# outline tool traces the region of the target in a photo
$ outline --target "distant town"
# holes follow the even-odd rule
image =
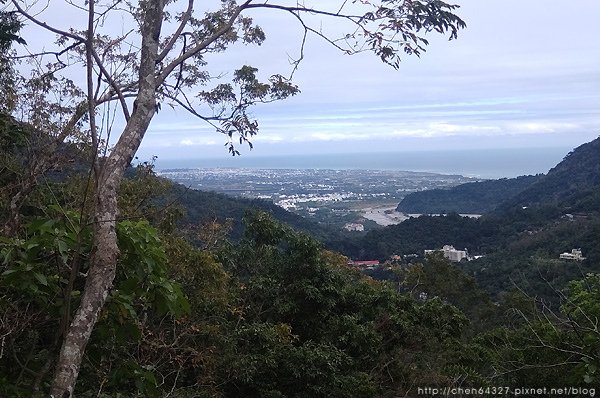
[[[346,231],[359,233],[383,226],[397,224],[412,216],[396,212],[396,206],[408,193],[437,188],[447,188],[466,183],[480,180],[458,175],[447,175],[419,172],[411,172],[392,170],[338,170],[316,169],[262,169],[240,168],[201,168],[197,169],[172,169],[160,170],[158,174],[195,189],[223,193],[235,196],[269,200],[287,210]]]

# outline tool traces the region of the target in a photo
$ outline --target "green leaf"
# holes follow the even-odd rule
[[[9,269],[1,273],[0,275],[4,276],[7,276],[19,271],[18,269]]]
[[[36,272],[34,272],[34,278],[39,281],[42,285],[47,286],[48,286],[48,282],[46,276],[40,273]]]
[[[59,251],[61,254],[62,255],[69,252],[69,247],[67,243],[65,241],[61,240],[57,240],[57,244]]]

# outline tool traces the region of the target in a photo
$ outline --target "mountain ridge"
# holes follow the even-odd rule
[[[507,179],[489,180],[463,184],[447,189],[436,189],[408,194],[397,206],[398,211],[406,213],[434,214],[451,212],[481,214],[490,213],[505,213],[516,207],[526,207],[540,205],[553,205],[576,212],[594,210],[600,203],[600,144],[600,137],[574,148],[557,164],[545,174],[523,176]]]
[[[600,204],[596,199],[592,199],[592,203],[587,203],[591,197],[598,196],[598,189],[600,189],[600,137],[579,146],[567,154],[564,159],[554,167],[545,175],[528,187],[503,203],[499,209],[504,211],[509,208],[518,206],[525,207],[543,204],[555,205],[565,209],[569,208],[574,211],[599,210],[596,205]]]
[[[454,212],[472,214],[482,214],[492,211],[504,201],[525,189],[538,180],[543,175],[531,175],[502,179],[481,181],[463,184],[447,189],[435,189],[411,193],[402,200],[397,207],[397,211],[409,214],[417,213],[434,214]]]

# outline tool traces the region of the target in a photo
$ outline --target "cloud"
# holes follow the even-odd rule
[[[561,3],[524,2],[520,0],[463,0],[459,11],[469,26],[451,43],[437,36],[430,36],[431,44],[420,59],[406,57],[397,72],[385,66],[370,54],[348,57],[334,51],[325,43],[309,38],[304,60],[293,78],[302,90],[301,94],[285,101],[258,107],[252,110],[260,124],[260,132],[252,141],[269,150],[291,146],[308,151],[336,146],[355,153],[378,146],[390,151],[404,142],[429,144],[434,141],[445,142],[448,149],[470,145],[494,146],[509,142],[515,145],[546,146],[556,142],[571,142],[595,138],[600,127],[600,76],[596,70],[600,60],[597,43],[600,27],[594,20],[600,11],[598,0],[582,0],[578,7],[565,8]],[[257,18],[267,32],[267,40],[261,48],[237,47],[225,53],[211,55],[210,64],[218,72],[227,72],[243,63],[255,65],[264,73],[286,73],[287,54],[296,54],[301,35],[277,14],[269,14],[263,19]],[[144,145],[164,144],[173,147],[193,147],[213,142],[221,146],[225,141],[211,127],[180,114],[154,125]],[[556,30],[566,20],[577,20],[566,30]]]
[[[287,138],[282,135],[272,134],[265,134],[259,133],[259,134],[251,138],[251,141],[256,142],[278,143],[285,142]]]
[[[216,145],[219,143],[215,140],[210,138],[204,137],[199,137],[197,138],[188,138],[180,140],[179,143],[180,146],[211,146]]]
[[[512,130],[512,134],[533,134],[556,133],[564,133],[576,131],[583,129],[582,125],[575,123],[566,123],[542,121],[528,121],[530,122],[508,124],[508,127]]]

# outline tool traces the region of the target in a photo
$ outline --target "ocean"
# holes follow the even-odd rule
[[[250,153],[238,157],[224,156],[219,158],[193,159],[158,159],[155,166],[159,170],[178,168],[242,168],[265,169],[322,169],[345,170],[352,169],[375,170],[397,170],[438,173],[490,179],[509,178],[524,175],[546,173],[564,158],[572,148],[517,148],[454,150],[449,150],[373,153],[334,154],[275,156],[254,156]]]

